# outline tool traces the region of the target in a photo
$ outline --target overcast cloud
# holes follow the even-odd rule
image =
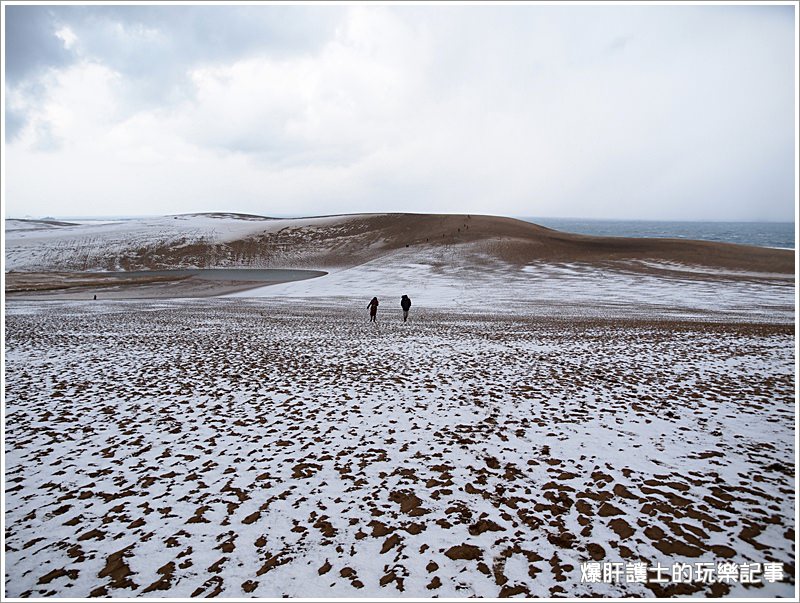
[[[206,211],[237,211],[271,215],[311,215],[368,211],[464,212],[532,216],[659,219],[794,220],[795,57],[794,6],[87,6],[5,6],[5,216],[135,215]]]

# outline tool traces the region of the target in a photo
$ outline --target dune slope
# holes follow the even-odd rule
[[[511,218],[474,215],[400,214],[364,214],[295,219],[275,219],[233,214],[196,214],[134,220],[110,224],[35,223],[10,219],[6,225],[6,270],[35,272],[60,271],[161,269],[190,267],[347,268],[392,255],[401,250],[439,251],[446,248],[450,263],[471,265],[499,261],[513,265],[527,265],[538,261],[598,263],[611,262],[633,262],[630,266],[644,269],[643,260],[753,272],[794,274],[794,252],[713,242],[661,239],[594,237],[560,232]]]

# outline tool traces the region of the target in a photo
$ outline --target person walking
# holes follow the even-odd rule
[[[377,310],[379,303],[377,297],[373,297],[373,299],[369,302],[368,307],[370,314],[370,322],[377,322],[376,316],[377,314]]]
[[[407,295],[403,295],[400,303],[403,313],[403,322],[405,323],[407,320],[409,312],[411,305],[411,299]]]

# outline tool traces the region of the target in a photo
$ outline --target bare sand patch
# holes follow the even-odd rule
[[[5,275],[5,294],[13,299],[92,299],[96,296],[101,299],[133,299],[209,297],[239,292],[271,284],[279,284],[323,276],[326,272],[302,270],[270,270],[227,269],[223,270],[185,270],[139,271],[113,273],[91,272],[12,272]]]

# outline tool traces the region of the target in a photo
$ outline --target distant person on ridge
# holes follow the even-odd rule
[[[407,295],[403,295],[400,303],[403,313],[403,320],[404,324],[407,321],[409,310],[411,306],[411,299]]]
[[[379,303],[377,297],[373,297],[373,299],[369,302],[368,306],[367,306],[370,312],[370,322],[377,322],[376,316],[377,314],[377,310]]]

